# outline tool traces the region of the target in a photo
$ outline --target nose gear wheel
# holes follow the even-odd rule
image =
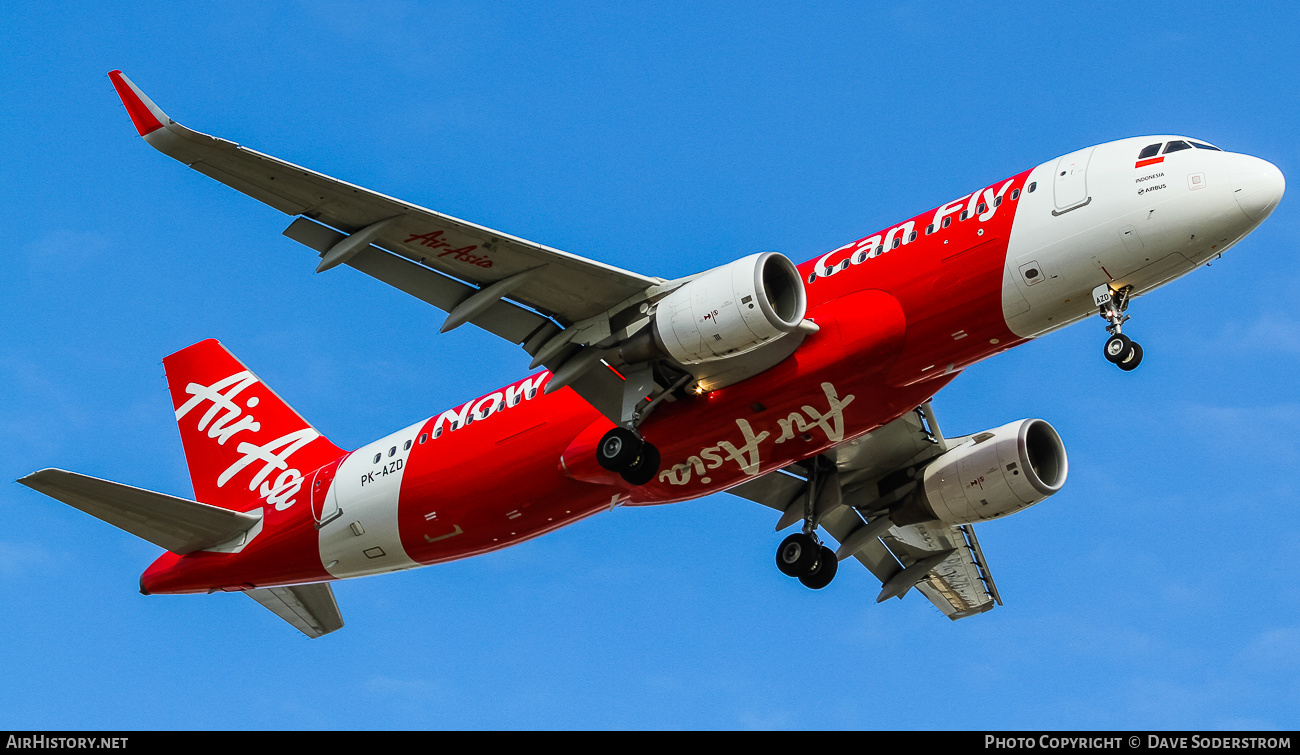
[[[1094,301],[1098,304],[1100,316],[1108,321],[1106,329],[1111,335],[1104,344],[1103,353],[1105,358],[1125,371],[1130,371],[1136,368],[1142,359],[1142,347],[1121,332],[1123,323],[1131,318],[1125,314],[1133,287],[1128,285],[1118,290],[1112,289],[1108,284],[1104,284],[1093,291]]]

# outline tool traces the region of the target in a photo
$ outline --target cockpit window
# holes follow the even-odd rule
[[[1216,151],[1222,151],[1221,149],[1211,145],[1194,141],[1191,142],[1193,147],[1201,149]]]
[[[1162,143],[1156,143],[1143,148],[1138,157],[1139,160],[1152,157],[1158,154]]]
[[[1170,142],[1165,148],[1163,154],[1167,154],[1174,152],[1192,148],[1186,141],[1179,140]]]

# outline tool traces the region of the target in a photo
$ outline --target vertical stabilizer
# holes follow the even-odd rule
[[[262,502],[282,510],[292,504],[302,491],[304,476],[343,453],[271,390],[216,340],[208,339],[165,357],[163,363],[197,501],[243,512]]]

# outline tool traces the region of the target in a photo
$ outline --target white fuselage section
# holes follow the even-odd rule
[[[409,557],[401,543],[398,522],[398,501],[413,438],[423,424],[419,423],[364,446],[348,455],[339,466],[330,494],[336,496],[338,513],[319,527],[319,546],[322,565],[335,578],[345,578],[412,568],[421,565]]]
[[[1090,294],[1098,285],[1109,284],[1115,291],[1130,285],[1135,296],[1180,276],[1217,257],[1262,222],[1280,199],[1285,183],[1276,167],[1253,156],[1198,148],[1185,149],[1162,155],[1163,161],[1138,167],[1138,154],[1148,145],[1196,141],[1174,135],[1129,138],[1080,150],[1036,167],[1030,174],[1018,208],[1008,248],[1003,290],[1003,310],[1009,329],[1024,337],[1036,337],[1098,312]]]

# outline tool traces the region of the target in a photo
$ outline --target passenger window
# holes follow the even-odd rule
[[[926,231],[926,235],[931,235],[935,230],[935,225],[932,223],[927,226]]]
[[[850,263],[850,259],[846,259],[840,263],[840,271],[845,270],[849,267]]]
[[[999,196],[995,197],[994,204],[994,208],[999,207],[1003,200],[1003,198],[1000,194]]]
[[[1018,188],[1013,190],[1010,196],[1011,200],[1014,201],[1018,199],[1020,193],[1020,189]]]
[[[374,458],[373,463],[379,463],[382,457],[382,453],[377,453]]]
[[[1193,147],[1201,149],[1216,151],[1222,151],[1221,149],[1211,145],[1193,141],[1191,143]]]
[[[407,440],[404,445],[404,450],[410,450],[413,444],[413,440]]]
[[[917,236],[917,232],[916,231],[912,231],[909,235],[908,239],[908,243],[912,243],[911,242],[916,240]]]
[[[1166,154],[1192,148],[1185,141],[1172,141],[1164,149],[1163,154]]]
[[[394,456],[397,450],[396,446],[395,446],[390,449],[388,456],[390,457]]]
[[[968,218],[969,214],[969,212],[964,210],[961,214],[959,218],[959,220],[963,221]]]
[[[980,203],[976,209],[976,214],[983,214],[987,209],[987,205],[984,203]]]
[[[893,240],[890,250],[898,248],[901,243],[901,239],[897,237]]]
[[[948,216],[943,219],[942,224],[943,227],[946,228],[951,224],[952,220],[951,216]]]
[[[816,272],[812,272],[809,276],[807,280],[809,284],[810,283],[814,282],[816,280],[817,276]]]
[[[428,433],[424,433],[419,436],[418,444],[425,444],[428,438]]]
[[[878,256],[884,253],[884,249],[883,245],[878,245],[875,250],[875,256]]]
[[[432,437],[436,439],[436,438],[440,437],[443,432],[444,428],[440,425],[435,428]]]
[[[1035,191],[1036,187],[1036,182],[1032,182],[1029,184],[1028,191],[1029,193],[1033,193]]]
[[[867,251],[859,251],[855,258],[854,257],[855,264],[860,264],[867,259]]]
[[[1142,149],[1137,158],[1140,160],[1152,157],[1158,154],[1161,146],[1161,143],[1157,143],[1148,146]]]

